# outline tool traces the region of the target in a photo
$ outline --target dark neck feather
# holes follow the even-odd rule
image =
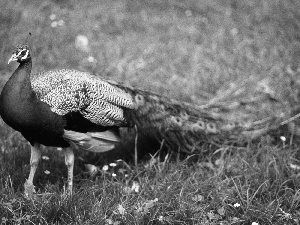
[[[31,86],[30,75],[32,64],[31,58],[28,61],[20,63],[19,67],[15,71],[7,82],[2,91],[0,98],[0,114],[3,119],[6,123],[12,127],[17,130],[21,130],[23,124],[27,124],[25,123],[35,117],[32,113],[36,105],[37,98]]]
[[[32,62],[31,58],[25,62],[21,62],[19,66],[12,75],[7,82],[2,91],[0,99],[1,108],[2,114],[5,110],[7,113],[12,110],[13,111],[19,110],[22,106],[26,106],[28,103],[36,100],[36,96],[31,86],[30,75],[32,66]]]
[[[21,82],[25,83],[29,82],[31,88],[30,75],[32,67],[32,61],[30,57],[26,62],[21,62],[18,68],[16,69],[11,78],[12,78],[17,82]]]
[[[18,95],[21,99],[32,98],[34,94],[35,95],[33,90],[32,89],[31,85],[30,76],[32,65],[32,61],[30,57],[27,61],[23,62],[21,62],[19,66],[15,71],[7,83],[9,87],[9,92],[15,96],[16,98]]]

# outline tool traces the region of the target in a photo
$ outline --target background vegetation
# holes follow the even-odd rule
[[[287,73],[297,73],[300,53],[300,2],[295,0],[152,0],[101,0],[83,1],[57,0],[37,1],[1,0],[0,5],[0,55],[1,87],[16,68],[15,64],[7,66],[7,62],[16,44],[29,43],[33,53],[33,72],[61,68],[72,68],[97,74],[171,97],[202,105],[230,85],[238,85],[247,80],[271,79],[273,86],[284,89]],[[73,198],[68,198],[63,192],[66,170],[59,152],[46,148],[35,180],[40,192],[33,201],[23,197],[23,184],[29,172],[29,145],[20,135],[0,121],[0,218],[3,224],[228,224],[299,224],[299,168],[297,139],[288,134],[283,134],[286,138],[275,140],[267,134],[258,141],[243,147],[219,146],[218,151],[198,160],[195,155],[182,160],[173,160],[177,155],[171,153],[162,157],[153,157],[148,161],[141,161],[137,167],[123,161],[102,170],[102,166],[115,161],[108,154],[97,168],[91,167],[99,175],[91,180],[80,164],[89,163],[79,155],[76,160],[76,181]],[[33,35],[27,38],[30,31]]]

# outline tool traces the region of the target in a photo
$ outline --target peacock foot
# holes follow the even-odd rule
[[[30,181],[29,183],[27,179],[24,184],[24,193],[27,198],[33,198],[34,194],[36,194],[35,187]]]

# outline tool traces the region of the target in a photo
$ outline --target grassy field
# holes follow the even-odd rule
[[[112,0],[89,1],[69,0],[37,1],[1,0],[0,5],[0,57],[0,88],[16,68],[15,64],[7,66],[7,62],[16,44],[29,43],[33,53],[33,72],[59,68],[72,68],[97,74],[171,97],[197,104],[204,104],[230,84],[238,85],[247,79],[251,80],[271,79],[274,85],[284,91],[287,71],[297,71],[300,55],[300,2],[293,0],[185,0]],[[76,152],[75,184],[74,193],[71,198],[64,194],[64,184],[66,180],[66,170],[61,152],[45,147],[35,180],[38,191],[36,198],[29,200],[23,196],[23,184],[29,173],[29,163],[30,147],[20,134],[7,126],[0,120],[0,221],[5,224],[216,224],[300,224],[299,139],[284,131],[279,136],[265,135],[258,140],[239,147],[226,145],[218,147],[216,153],[209,151],[210,145],[202,151],[211,152],[201,159],[195,155],[182,157],[171,151],[160,156],[150,157],[148,153],[135,167],[129,159],[117,153],[87,156]],[[139,146],[139,151],[158,151],[160,146]],[[95,164],[93,177],[85,168],[84,164]],[[32,36],[27,38],[30,31]]]

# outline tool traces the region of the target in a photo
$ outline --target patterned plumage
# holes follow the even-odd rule
[[[79,111],[83,117],[98,125],[105,126],[120,126],[126,124],[122,107],[132,109],[134,108],[134,103],[131,95],[116,87],[110,84],[104,80],[90,74],[73,70],[65,70],[49,71],[40,73],[32,77],[32,86],[38,97],[42,101],[46,103],[50,106],[52,111],[62,116],[67,114],[67,113]]]
[[[209,103],[205,105],[197,106],[183,102],[178,101],[133,88],[118,84],[117,86],[131,94],[135,100],[137,107],[133,110],[125,110],[125,117],[132,123],[138,126],[139,130],[150,135],[155,135],[159,139],[163,141],[176,151],[182,151],[188,153],[201,153],[203,150],[202,145],[203,142],[228,144],[245,142],[258,137],[272,129],[277,128],[287,115],[284,113],[284,106],[271,108],[268,112],[259,107],[259,101],[257,104],[258,108],[252,106],[253,102],[246,102],[248,103],[239,102],[239,107],[234,100],[231,104],[222,105],[220,102]],[[272,101],[267,95],[262,95],[261,102],[265,102]]]
[[[34,174],[40,157],[39,144],[66,148],[65,153],[68,170],[68,181],[70,192],[72,188],[74,157],[71,147],[79,147],[80,149],[97,152],[109,151],[120,141],[118,127],[137,127],[138,131],[164,141],[170,147],[176,151],[181,151],[189,153],[201,152],[201,141],[227,141],[254,138],[266,132],[281,120],[281,116],[276,115],[259,117],[251,116],[242,117],[237,116],[231,117],[227,107],[215,107],[216,103],[196,107],[190,104],[163,97],[159,95],[141,90],[83,72],[72,70],[61,70],[42,72],[31,76],[31,58],[29,49],[26,45],[17,47],[9,61],[18,61],[20,64],[3,89],[0,99],[0,114],[6,123],[23,134],[32,146],[30,174],[24,189],[30,194]]]

